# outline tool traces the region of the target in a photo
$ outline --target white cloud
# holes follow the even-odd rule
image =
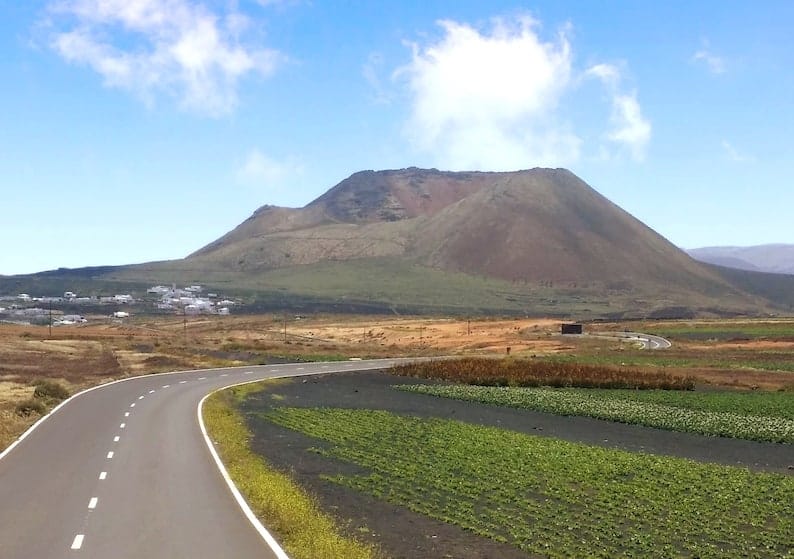
[[[651,123],[643,117],[640,106],[636,98],[636,91],[630,94],[618,94],[613,97],[613,109],[611,117],[612,129],[607,135],[608,139],[623,145],[629,149],[634,159],[640,161],[644,159],[646,147],[651,137]]]
[[[716,74],[723,74],[726,70],[726,64],[724,59],[711,51],[709,41],[704,39],[702,42],[702,48],[695,53],[691,59],[695,62],[701,62],[705,64],[711,73]]]
[[[288,183],[303,174],[303,167],[297,159],[291,157],[281,161],[275,159],[263,153],[257,149],[251,149],[236,170],[236,178],[239,183],[255,188],[274,189],[286,187]]]
[[[468,25],[451,21],[438,22],[444,33],[440,40],[424,46],[412,44],[412,62],[395,73],[395,78],[405,78],[411,95],[412,112],[406,126],[406,134],[417,149],[431,153],[443,168],[503,170],[532,167],[538,165],[558,165],[577,160],[581,141],[565,123],[558,122],[556,110],[559,100],[571,83],[571,51],[566,31],[561,31],[553,41],[544,42],[537,34],[538,23],[527,15],[511,21],[495,19],[490,31],[482,32]]]
[[[598,78],[606,87],[611,97],[612,108],[610,118],[610,130],[605,134],[608,140],[629,150],[633,159],[640,161],[644,159],[646,149],[651,137],[652,127],[649,121],[644,117],[635,91],[627,94],[621,90],[622,71],[616,66],[609,64],[598,64],[586,69],[585,76]],[[600,156],[603,160],[606,149],[602,148]]]
[[[751,155],[744,154],[739,152],[733,145],[726,140],[722,140],[721,144],[726,154],[731,161],[743,163],[750,163],[755,162],[755,158]]]
[[[51,41],[52,48],[67,61],[88,66],[101,75],[107,86],[129,91],[151,103],[160,92],[173,96],[186,109],[217,116],[231,111],[236,107],[238,82],[249,74],[270,75],[283,58],[276,50],[245,45],[240,39],[249,23],[245,16],[233,9],[220,16],[201,4],[187,0],[60,0],[49,5],[54,31]]]

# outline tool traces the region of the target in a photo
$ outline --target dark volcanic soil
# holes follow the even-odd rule
[[[293,379],[248,398],[242,407],[254,436],[251,447],[276,467],[292,474],[298,483],[316,495],[325,510],[333,512],[356,538],[375,543],[391,558],[452,558],[471,559],[502,558],[509,559],[530,557],[520,550],[478,536],[459,528],[381,501],[321,479],[320,474],[362,473],[357,466],[329,459],[306,449],[324,444],[296,432],[274,425],[255,416],[273,406],[331,407],[387,410],[394,413],[424,417],[439,417],[612,448],[660,454],[789,474],[794,463],[794,449],[789,445],[754,442],[677,433],[586,418],[557,416],[535,412],[469,403],[394,390],[390,386],[424,381],[392,376],[381,371],[317,376]]]

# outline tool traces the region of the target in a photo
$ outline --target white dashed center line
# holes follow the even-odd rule
[[[113,451],[109,451],[107,454],[107,459],[112,459],[114,455],[114,453]]]
[[[139,396],[138,400],[141,400],[145,398],[145,397],[146,396],[142,395],[140,396]]]
[[[207,377],[199,377],[198,380],[206,380]]]
[[[89,502],[88,507],[90,509],[95,509],[97,505],[98,501],[98,498],[96,497],[92,497]]]
[[[126,427],[126,423],[121,423],[119,427],[120,429],[124,429]]]
[[[247,371],[242,374],[247,375],[253,374],[253,371]]]
[[[124,415],[124,417],[129,417],[130,413],[129,412],[125,412]]]
[[[187,383],[187,380],[184,380],[180,381],[180,384],[183,384]]]
[[[131,403],[130,406],[132,408],[134,408],[136,404],[135,403]]]
[[[167,384],[168,385],[163,385],[162,388],[168,388],[171,386]]]
[[[296,370],[301,371],[305,369],[302,367],[298,367]]]
[[[105,480],[107,477],[107,472],[103,471],[104,472],[101,472],[99,476],[99,480]]]
[[[120,438],[120,436],[115,436],[114,438],[114,442],[119,442]]]
[[[156,390],[151,390],[150,389],[149,394],[153,394],[155,391]]]
[[[84,536],[83,534],[80,534],[76,535],[71,546],[72,551],[73,550],[79,550],[83,544]]]
[[[226,377],[229,375],[225,373],[220,375],[222,377]]]

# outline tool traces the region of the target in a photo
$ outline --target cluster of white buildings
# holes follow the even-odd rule
[[[0,296],[0,320],[24,323],[42,323],[51,321],[52,325],[72,325],[86,322],[85,316],[74,314],[64,314],[58,307],[66,309],[65,305],[114,305],[118,306],[151,305],[161,311],[170,311],[177,314],[192,315],[206,314],[221,315],[230,315],[230,309],[236,302],[213,293],[203,293],[203,286],[193,285],[181,288],[158,285],[147,289],[147,297],[137,299],[131,294],[117,294],[110,296],[97,296],[83,297],[72,291],[66,291],[62,297],[35,297],[23,292],[15,296]],[[131,311],[116,310],[110,317],[117,319],[129,318]]]
[[[236,303],[228,299],[220,299],[216,293],[208,293],[202,296],[203,288],[199,285],[193,285],[183,288],[177,288],[174,284],[170,287],[159,285],[148,289],[146,293],[160,296],[160,301],[157,305],[157,309],[181,311],[184,315],[211,314],[226,315],[230,314],[230,307]]]

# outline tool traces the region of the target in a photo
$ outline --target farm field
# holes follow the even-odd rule
[[[296,481],[316,494],[327,510],[334,511],[355,537],[380,546],[388,557],[601,557],[786,557],[794,534],[794,525],[785,505],[794,497],[794,452],[791,446],[672,432],[578,417],[565,417],[402,392],[391,388],[406,378],[376,374],[324,376],[308,382],[287,382],[250,396],[240,407],[254,436],[251,446],[277,467],[291,472]]]

